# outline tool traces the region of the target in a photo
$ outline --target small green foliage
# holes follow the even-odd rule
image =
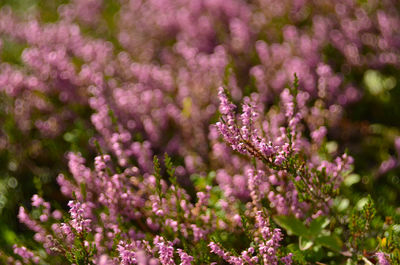
[[[301,250],[305,250],[313,246],[313,244],[322,246],[332,250],[336,252],[340,252],[342,248],[343,244],[339,237],[323,229],[329,224],[329,220],[325,217],[320,217],[311,221],[309,228],[298,219],[293,216],[274,216],[273,218],[276,223],[283,228],[290,234],[294,235],[299,236],[299,242]]]
[[[108,115],[110,118],[116,132],[119,132],[118,120],[113,110],[111,109],[108,110]]]
[[[154,175],[156,179],[156,191],[161,201],[162,195],[163,197],[162,193],[161,178],[162,180],[161,171],[161,170],[158,158],[156,157],[158,156],[154,156],[153,159],[154,171]]]
[[[297,74],[298,73],[294,73],[294,77],[293,84],[290,88],[291,88],[291,92],[294,97],[295,99],[297,95],[299,90],[299,80]]]
[[[175,167],[173,165],[171,158],[169,157],[167,153],[165,153],[164,157],[164,161],[167,173],[173,185],[176,185],[177,183],[176,184]]]
[[[376,210],[374,204],[370,195],[369,194],[363,207],[361,211],[355,208],[352,211],[349,223],[349,227],[351,234],[350,239],[354,248],[362,249],[365,248],[366,238],[369,235],[372,224],[376,215]]]
[[[82,182],[80,185],[80,190],[84,200],[86,200],[87,193],[86,190],[86,184]]]

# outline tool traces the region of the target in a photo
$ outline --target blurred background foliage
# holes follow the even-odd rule
[[[6,137],[8,143],[4,142],[0,151],[0,230],[0,249],[12,253],[12,245],[18,242],[31,242],[33,233],[20,224],[17,219],[19,204],[30,209],[30,199],[34,193],[46,194],[46,198],[54,202],[61,202],[65,208],[65,201],[60,192],[55,180],[58,174],[68,172],[67,163],[65,156],[67,151],[78,151],[90,158],[94,156],[93,148],[88,145],[90,138],[94,135],[90,120],[91,111],[88,107],[77,104],[69,106],[78,118],[68,125],[63,134],[51,138],[45,137],[37,130],[30,130],[28,134],[20,131],[15,121],[15,117],[7,108],[14,104],[13,100],[0,91],[0,134]],[[0,7],[12,8],[13,12],[22,18],[28,14],[39,14],[40,21],[45,23],[57,21],[58,17],[57,8],[68,1],[48,0],[0,0]],[[26,46],[22,44],[3,37],[0,57],[1,61],[16,65],[21,65],[21,54]],[[45,100],[53,101],[57,104],[57,97],[44,97]]]

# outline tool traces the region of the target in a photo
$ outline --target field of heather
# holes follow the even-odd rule
[[[151,265],[223,265],[319,265],[400,264],[400,1],[394,0],[0,0],[0,264]]]

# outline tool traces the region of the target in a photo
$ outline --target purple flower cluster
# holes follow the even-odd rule
[[[331,193],[324,194],[322,186],[327,185],[333,194],[343,179],[342,175],[348,171],[353,159],[345,154],[331,162],[318,158],[311,150],[318,150],[321,145],[322,136],[326,133],[325,127],[316,125],[314,120],[307,120],[313,113],[307,109],[306,100],[309,96],[307,92],[299,92],[295,100],[287,88],[281,94],[281,109],[273,109],[267,113],[265,120],[261,120],[261,116],[254,107],[246,103],[242,104],[243,113],[236,117],[235,107],[227,98],[221,87],[219,95],[221,104],[220,109],[222,116],[221,121],[216,124],[225,141],[231,145],[232,149],[262,162],[260,169],[256,174],[250,169],[247,174],[249,193],[255,206],[259,205],[261,198],[268,197],[272,207],[280,214],[292,214],[301,219],[310,209],[313,219],[327,212]],[[302,119],[311,130],[311,142],[304,137],[303,133],[305,126],[301,123]],[[298,154],[310,157],[301,162],[294,161]],[[304,193],[309,193],[311,197],[305,200],[298,197]],[[318,206],[311,209],[308,201]]]
[[[184,250],[174,246],[180,244],[183,239],[199,242],[207,239],[209,234],[221,228],[231,230],[239,226],[234,217],[238,215],[236,209],[227,205],[224,208],[224,216],[218,217],[214,209],[210,207],[210,197],[211,187],[207,186],[201,191],[197,192],[196,203],[192,203],[186,191],[177,185],[170,186],[156,175],[146,174],[141,176],[137,167],[127,168],[123,173],[116,173],[108,155],[99,156],[95,158],[95,171],[85,167],[83,158],[75,154],[69,154],[69,166],[74,179],[70,181],[59,175],[59,182],[62,192],[67,196],[75,196],[79,201],[71,201],[67,204],[70,208],[68,222],[58,223],[60,216],[58,211],[51,212],[50,205],[37,195],[32,197],[32,205],[41,211],[40,221],[26,213],[25,209],[21,207],[19,216],[20,220],[36,233],[35,240],[42,243],[48,253],[64,253],[77,248],[76,244],[77,240],[83,240],[85,251],[90,253],[92,246],[96,246],[97,252],[93,258],[99,262],[105,260],[111,264],[148,264],[137,261],[140,259],[154,262],[158,261],[162,264],[175,264],[175,253],[179,256],[182,264],[191,264],[194,258]],[[169,241],[161,236],[156,236],[151,243],[145,240],[146,233],[169,233],[168,231],[181,236]],[[119,253],[118,257],[110,256],[109,248],[115,248]],[[121,222],[134,224],[127,230],[120,226]],[[115,238],[120,238],[120,242],[115,246]],[[141,257],[138,252],[144,252]]]
[[[34,264],[38,264],[40,260],[39,257],[35,256],[35,254],[27,249],[26,247],[19,247],[16,245],[13,246],[14,252],[15,254],[19,256],[23,259],[24,263],[29,263],[30,261],[34,263]]]
[[[387,257],[387,254],[386,254],[382,252],[377,252],[376,255],[378,259],[379,265],[390,265],[390,264],[386,257]]]
[[[215,242],[212,242],[208,245],[212,253],[214,253],[230,264],[240,265],[249,264],[266,264],[277,265],[279,261],[277,255],[277,251],[280,245],[279,243],[283,238],[280,229],[275,229],[273,230],[268,226],[267,221],[260,210],[256,214],[256,221],[257,229],[255,232],[255,242],[256,248],[250,247],[246,250],[242,251],[241,256],[236,256],[225,250]],[[292,264],[292,253],[286,256],[281,258],[281,260],[284,264],[288,265]],[[262,263],[260,263],[259,256],[262,260]]]

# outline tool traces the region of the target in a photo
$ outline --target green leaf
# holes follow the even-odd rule
[[[362,257],[362,259],[365,263],[367,265],[373,265],[373,263],[369,261],[366,257]]]
[[[302,236],[308,238],[312,237],[311,236],[309,229],[299,220],[293,216],[287,216],[281,215],[283,216],[277,216],[273,217],[274,221],[288,232],[288,234],[293,234],[298,236]]]
[[[360,177],[359,175],[355,174],[351,174],[345,178],[343,182],[346,186],[350,187],[350,186],[359,182],[361,178]]]
[[[337,252],[340,252],[342,248],[343,243],[340,239],[340,238],[335,235],[329,235],[327,236],[321,236],[315,239],[315,243],[321,245],[330,249]]]
[[[328,248],[336,252],[340,252],[343,244],[341,240],[335,235],[320,235],[323,229],[329,222],[325,217],[321,217],[316,219],[312,221],[309,229],[301,221],[292,216],[275,216],[273,218],[276,223],[283,228],[289,233],[287,234],[293,234],[299,236],[299,245],[301,250],[304,250],[312,246],[312,241],[316,245],[320,245]]]
[[[80,186],[81,193],[82,195],[84,200],[86,200],[87,193],[86,191],[86,187],[85,183],[81,183]]]
[[[310,234],[314,237],[318,237],[323,229],[325,227],[329,224],[329,220],[326,217],[322,216],[315,219],[313,220],[310,225],[309,230]]]
[[[7,243],[7,244],[12,245],[16,243],[17,239],[17,237],[14,231],[8,229],[3,226],[2,225],[2,229],[3,237]]]
[[[300,236],[299,239],[299,249],[302,251],[306,250],[313,246],[313,241],[310,240]]]

